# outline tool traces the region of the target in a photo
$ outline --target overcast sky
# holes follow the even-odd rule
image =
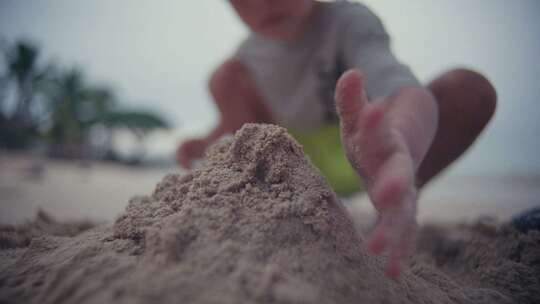
[[[216,119],[216,112],[206,91],[206,79],[214,67],[233,52],[236,46],[247,33],[225,0],[167,1],[100,0],[84,1],[63,0],[37,1],[0,0],[0,36],[11,40],[22,37],[30,38],[39,43],[45,56],[67,66],[77,65],[83,68],[91,81],[110,85],[117,89],[120,96],[128,105],[152,108],[165,114],[179,128],[178,135],[211,128]],[[400,59],[410,65],[420,79],[426,82],[443,71],[456,66],[472,67],[487,75],[494,83],[499,95],[499,106],[495,119],[473,148],[453,171],[480,174],[527,172],[540,172],[540,104],[540,0],[476,0],[413,0],[405,1],[383,0],[362,1],[372,8],[383,20],[394,41],[394,50]],[[168,144],[163,141],[164,149],[171,149],[170,139]]]

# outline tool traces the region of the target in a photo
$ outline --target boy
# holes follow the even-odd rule
[[[389,276],[399,276],[402,261],[410,254],[415,237],[417,191],[463,153],[473,142],[493,115],[496,102],[495,90],[484,76],[470,70],[460,69],[447,72],[425,87],[421,86],[407,67],[399,63],[390,51],[389,38],[379,20],[364,6],[343,1],[326,3],[309,0],[229,0],[233,7],[252,32],[233,57],[221,65],[211,76],[209,87],[221,115],[219,125],[204,138],[189,140],[181,144],[177,156],[181,165],[188,167],[191,160],[202,155],[206,147],[224,134],[233,132],[248,122],[276,123],[294,130],[305,132],[339,121],[343,150],[356,173],[361,176],[371,201],[379,213],[379,220],[368,241],[369,250],[376,254],[388,251],[386,271]]]

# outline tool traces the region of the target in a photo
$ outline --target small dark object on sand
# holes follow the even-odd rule
[[[540,207],[535,207],[535,208],[528,210],[513,217],[511,222],[514,227],[519,231],[523,233],[526,233],[532,230],[540,230]]]

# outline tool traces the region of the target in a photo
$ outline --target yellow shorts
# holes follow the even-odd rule
[[[293,136],[303,147],[304,151],[310,158],[313,164],[318,167],[329,183],[339,195],[345,196],[362,191],[361,181],[347,159],[341,144],[339,124],[327,124],[313,131],[305,132],[289,131]]]

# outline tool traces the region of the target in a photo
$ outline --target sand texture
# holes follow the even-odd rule
[[[508,284],[503,273],[490,277],[495,281],[483,284],[481,274],[468,276],[466,281],[457,279],[462,273],[446,274],[428,259],[418,259],[396,282],[383,275],[383,259],[367,255],[362,236],[355,229],[342,204],[319,173],[304,155],[301,147],[281,128],[269,125],[247,124],[232,137],[212,147],[201,167],[183,175],[167,175],[157,186],[152,195],[132,198],[125,210],[112,225],[102,225],[92,228],[88,225],[58,224],[48,217],[22,227],[4,227],[0,232],[0,303],[512,303],[517,299],[531,299],[523,290],[501,289],[501,285]],[[526,281],[534,285],[538,281]],[[457,257],[455,263],[463,262]]]
[[[499,224],[491,219],[478,220],[475,224],[446,227],[432,225],[423,227],[419,235],[418,248],[416,259],[434,266],[462,284],[476,288],[483,288],[496,290],[501,294],[513,299],[512,303],[540,303],[540,231],[533,230],[525,234],[519,232],[508,224]]]

